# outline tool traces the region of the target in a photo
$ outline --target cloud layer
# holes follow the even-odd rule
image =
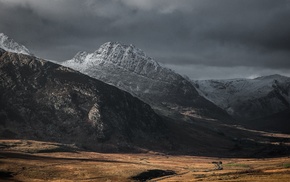
[[[270,72],[284,74],[290,73],[290,26],[288,22],[290,18],[290,1],[286,0],[275,1],[271,0],[255,0],[251,1],[237,0],[178,0],[89,0],[53,0],[49,1],[29,0],[0,0],[0,31],[13,38],[27,47],[38,56],[60,61],[72,58],[76,52],[83,50],[88,51],[94,51],[103,43],[109,41],[118,41],[127,44],[133,44],[142,49],[149,55],[168,66],[177,70],[182,74],[188,74],[192,79],[209,78],[223,78],[240,76],[245,77],[255,74],[259,75]],[[211,69],[224,71],[229,70],[227,76]],[[201,67],[205,72],[200,72]]]

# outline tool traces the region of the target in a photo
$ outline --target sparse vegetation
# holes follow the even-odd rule
[[[0,141],[1,146],[11,146],[4,149],[0,148],[0,161],[1,165],[0,178],[9,181],[104,181],[118,181],[118,182],[155,180],[160,182],[173,181],[264,181],[272,182],[277,181],[289,181],[290,175],[290,158],[285,157],[257,159],[233,158],[222,158],[223,170],[213,170],[213,166],[212,161],[220,161],[220,158],[200,156],[185,156],[181,155],[165,156],[153,152],[133,154],[119,153],[111,154],[81,151],[77,150],[76,152],[54,151],[43,153],[30,153],[31,149],[39,151],[47,150],[60,145],[56,143],[42,142],[37,141],[13,140]]]
[[[283,166],[285,168],[290,168],[290,163],[284,163]]]
[[[198,179],[199,178],[205,178],[207,176],[204,174],[199,174],[194,177],[196,178]]]
[[[248,164],[236,163],[226,163],[228,164],[224,164],[224,166],[235,167],[249,168],[250,166]]]

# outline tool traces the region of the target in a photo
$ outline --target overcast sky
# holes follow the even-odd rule
[[[109,41],[120,42],[124,44],[133,44],[155,60],[183,75],[186,75],[192,79],[197,79],[251,77],[272,74],[281,74],[290,76],[290,0],[0,0],[0,31],[27,47],[32,52],[39,57],[60,61],[70,59],[79,51],[86,51],[91,52],[97,49],[104,43]]]

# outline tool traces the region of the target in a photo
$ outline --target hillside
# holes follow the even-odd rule
[[[74,143],[82,147],[99,150],[107,150],[118,151],[120,147],[123,150],[127,148],[133,150],[139,147],[157,148],[166,148],[169,144],[164,138],[166,131],[163,120],[152,110],[150,106],[129,94],[114,87],[79,73],[68,68],[27,55],[11,53],[0,49],[0,116],[1,120],[0,137],[5,138],[34,139],[46,141],[53,141],[65,143]]]

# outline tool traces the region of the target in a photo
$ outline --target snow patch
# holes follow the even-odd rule
[[[290,78],[285,76],[277,75],[270,75],[251,79],[239,79],[217,80],[197,80],[192,82],[200,94],[220,107],[225,110],[231,115],[241,112],[234,109],[237,108],[246,110],[245,106],[246,107],[251,107],[259,110],[265,110],[265,112],[269,106],[268,110],[275,113],[281,111],[287,107],[290,103]]]

